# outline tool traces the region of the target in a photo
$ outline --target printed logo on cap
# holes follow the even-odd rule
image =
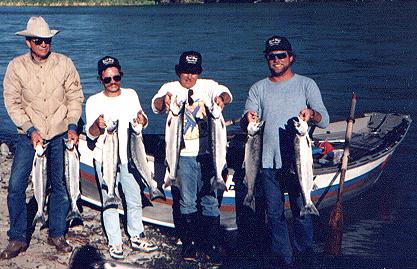
[[[279,38],[274,38],[270,40],[269,39],[269,44],[270,46],[279,45],[281,43],[281,39]]]
[[[185,58],[186,62],[189,64],[196,64],[198,60],[198,57],[195,55],[187,55]]]
[[[105,58],[107,59],[103,59],[102,61],[104,65],[114,64],[114,59],[112,58]]]

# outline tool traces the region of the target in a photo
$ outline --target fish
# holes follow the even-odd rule
[[[66,185],[70,200],[71,204],[71,209],[68,214],[66,218],[67,222],[71,222],[77,219],[82,222],[82,217],[77,205],[77,202],[80,197],[80,163],[79,154],[77,148],[74,144],[72,140],[64,139],[64,143],[66,148],[65,151],[65,171]]]
[[[222,111],[221,107],[214,103],[210,109],[209,117],[210,143],[210,148],[212,156],[215,175],[211,179],[211,190],[213,191],[217,190],[222,191],[227,190],[227,187],[222,175],[224,170],[227,169],[226,155],[227,145],[227,136],[226,125],[224,119],[222,115]]]
[[[184,132],[183,127],[184,120],[185,102],[179,100],[177,96],[172,96],[165,129],[166,161],[165,159],[166,167],[166,171],[164,179],[164,187],[172,186],[172,180],[177,179],[177,172],[180,154],[181,149],[184,147],[183,132]]]
[[[135,121],[131,122],[129,148],[130,146],[130,154],[133,161],[134,165],[139,173],[144,184],[148,187],[151,201],[152,200],[159,198],[166,200],[165,194],[158,188],[158,184],[155,180],[154,175],[150,170],[146,156],[145,146],[144,145],[142,131],[142,124],[138,124],[137,125]]]
[[[106,123],[107,127],[105,129],[104,134],[104,140],[102,154],[102,175],[105,186],[102,186],[102,189],[106,189],[108,198],[104,203],[103,207],[106,208],[120,206],[121,202],[120,198],[116,194],[116,181],[118,161],[118,136],[117,131],[118,121],[110,121]]]
[[[259,171],[261,167],[262,155],[263,131],[264,121],[257,120],[249,123],[247,127],[247,140],[245,144],[244,163],[245,174],[243,182],[247,189],[247,193],[242,204],[249,207],[255,211],[255,189],[256,179]]]
[[[46,220],[44,212],[45,202],[46,197],[47,179],[47,159],[45,155],[46,145],[37,144],[35,148],[35,152],[33,161],[32,176],[32,180],[34,195],[35,199],[37,203],[37,211],[33,220],[32,225],[35,226],[37,222],[41,222],[43,227],[46,223]]]
[[[300,216],[303,216],[307,214],[311,214],[319,216],[319,212],[313,203],[311,199],[311,192],[316,188],[317,188],[314,182],[313,171],[312,143],[308,133],[308,123],[299,117],[293,120],[295,129],[294,145],[295,157],[295,167],[296,173],[304,202],[304,206],[300,209]]]

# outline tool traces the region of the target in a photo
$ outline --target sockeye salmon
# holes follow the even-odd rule
[[[132,121],[130,131],[130,142],[129,142],[131,158],[132,158],[134,165],[136,169],[139,173],[144,184],[148,187],[151,201],[155,199],[160,198],[165,200],[165,195],[158,187],[158,185],[154,178],[154,174],[150,170],[146,156],[145,146],[144,145],[142,133],[142,124],[137,124]]]
[[[45,154],[47,144],[43,146],[41,144],[37,144],[35,148],[35,153],[33,161],[32,174],[32,181],[34,194],[37,204],[37,211],[32,223],[33,226],[35,226],[37,222],[41,222],[43,227],[45,225],[46,221],[44,210],[46,196],[47,176],[47,160]]]
[[[227,136],[226,127],[224,119],[222,115],[222,111],[221,107],[214,103],[212,107],[209,111],[210,111],[208,119],[209,119],[210,137],[210,147],[212,156],[215,175],[211,180],[211,190],[213,191],[218,190],[222,191],[227,190],[226,186],[225,181],[222,176],[223,172],[227,167],[226,159],[227,141]]]
[[[313,169],[312,142],[308,134],[308,124],[299,117],[294,120],[294,125],[296,132],[294,140],[295,160],[295,168],[304,201],[304,206],[300,212],[300,216],[305,216],[303,215],[310,214],[319,215],[319,213],[315,206],[312,202],[311,197],[311,191],[317,186],[314,184]]]
[[[255,121],[249,123],[247,127],[247,140],[245,144],[245,151],[244,162],[245,176],[243,181],[247,189],[247,193],[242,204],[249,207],[255,211],[255,189],[256,179],[259,171],[261,167],[262,155],[263,129],[264,121]]]
[[[120,198],[116,194],[116,181],[118,161],[119,154],[118,153],[118,140],[117,129],[118,121],[110,121],[106,124],[107,126],[104,132],[104,140],[102,154],[102,175],[105,186],[102,186],[102,189],[106,189],[108,198],[106,198],[103,207],[105,208],[112,207],[116,207],[121,204]]]
[[[181,149],[184,147],[183,134],[183,126],[184,118],[185,102],[178,101],[177,96],[172,96],[171,99],[170,109],[168,113],[165,130],[166,159],[166,167],[167,167],[164,180],[164,186],[167,187],[171,185],[173,180],[177,179],[177,172],[180,154]]]
[[[66,185],[70,200],[71,204],[71,209],[68,214],[66,219],[69,223],[77,219],[82,222],[82,217],[77,205],[77,202],[80,197],[80,163],[78,149],[74,144],[72,140],[64,139],[65,147],[66,145],[65,154],[65,171]]]

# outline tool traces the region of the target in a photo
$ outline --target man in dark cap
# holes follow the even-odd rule
[[[49,200],[49,221],[48,244],[55,246],[58,251],[69,252],[73,249],[67,242],[64,236],[66,231],[66,218],[69,207],[69,202],[64,182],[64,149],[63,138],[68,137],[74,144],[78,144],[77,124],[82,112],[83,95],[79,75],[71,59],[62,54],[51,51],[52,39],[59,31],[50,29],[46,21],[41,17],[31,17],[27,24],[27,29],[17,32],[16,35],[23,36],[28,47],[28,52],[13,59],[9,64],[4,77],[4,102],[9,115],[16,126],[19,134],[16,150],[9,181],[7,202],[9,211],[10,227],[8,233],[9,243],[5,250],[1,253],[0,258],[5,259],[14,258],[28,247],[27,229],[26,190],[35,152],[34,148],[48,144],[45,153],[48,161],[47,178],[50,183],[52,191]],[[38,200],[38,207],[42,204]]]
[[[184,145],[178,154],[180,155],[177,173],[177,178],[173,179],[172,189],[174,194],[179,192],[180,199],[179,206],[183,221],[183,227],[178,227],[178,221],[174,224],[183,231],[181,238],[183,244],[182,255],[184,260],[196,260],[197,246],[196,238],[205,238],[207,242],[202,243],[207,260],[213,263],[220,263],[220,257],[218,249],[218,232],[220,228],[220,214],[216,191],[212,191],[209,184],[214,174],[214,170],[210,153],[208,138],[208,110],[218,105],[222,110],[224,106],[232,101],[232,96],[228,88],[212,80],[199,78],[202,71],[202,58],[200,53],[193,51],[187,51],[180,56],[179,63],[175,68],[179,81],[164,83],[152,100],[152,109],[157,114],[170,111],[171,100],[176,100],[177,104],[185,104],[185,113],[183,125],[183,135]],[[201,208],[201,215],[198,209],[198,200]],[[179,202],[174,200],[174,208]],[[174,213],[174,223],[177,217]],[[168,116],[167,123],[170,121]]]
[[[119,182],[122,187],[126,204],[127,231],[129,235],[131,248],[136,251],[147,252],[155,251],[158,247],[145,238],[144,227],[142,221],[142,212],[141,189],[134,177],[128,170],[128,136],[129,124],[137,127],[138,132],[147,126],[148,120],[142,109],[137,92],[133,89],[120,87],[123,74],[119,61],[115,58],[107,55],[98,61],[98,78],[103,87],[101,91],[89,97],[86,103],[86,132],[88,137],[96,142],[93,152],[94,163],[100,186],[106,186],[101,189],[103,223],[108,241],[110,256],[115,259],[123,259],[123,244],[117,203],[109,190],[118,187]],[[114,165],[103,160],[104,143],[107,133],[112,134],[117,131],[117,143],[116,149],[118,158],[115,162],[118,167],[118,175],[111,179],[117,182],[112,186],[107,186],[104,178],[104,169]]]
[[[278,264],[272,264],[273,268],[280,266],[285,268],[293,265],[293,255],[284,213],[284,194],[283,190],[284,184],[289,195],[294,222],[295,239],[294,246],[298,254],[303,255],[311,253],[313,245],[313,229],[311,215],[300,217],[300,211],[303,201],[297,179],[291,170],[291,166],[293,141],[288,129],[287,122],[291,119],[298,116],[305,121],[325,129],[329,122],[328,113],[323,103],[319,89],[316,83],[311,79],[293,72],[292,65],[296,59],[291,45],[287,38],[280,36],[273,36],[266,41],[264,53],[270,72],[269,76],[257,82],[250,88],[241,124],[243,130],[246,131],[249,122],[264,120],[262,166],[260,173],[260,181],[263,192],[263,196],[266,200],[266,211],[272,242],[272,262]]]

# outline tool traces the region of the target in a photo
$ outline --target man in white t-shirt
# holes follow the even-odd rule
[[[134,122],[141,124],[146,127],[148,121],[146,116],[141,107],[137,93],[132,89],[120,87],[123,74],[118,60],[110,56],[106,56],[98,61],[98,78],[105,89],[87,99],[86,106],[86,126],[87,136],[91,139],[95,141],[95,148],[93,152],[96,172],[100,182],[102,182],[102,167],[103,163],[101,158],[102,138],[105,129],[111,122],[118,121],[117,132],[119,142],[118,149],[119,160],[117,181],[121,184],[126,201],[127,211],[127,228],[130,238],[131,246],[133,250],[148,252],[156,250],[157,246],[147,241],[144,236],[144,227],[142,221],[142,213],[141,190],[139,185],[133,176],[128,170],[128,139],[129,123]],[[104,226],[108,239],[110,256],[116,259],[123,259],[122,239],[119,220],[119,215],[115,207],[107,208],[103,207],[103,220]],[[102,205],[106,204],[106,200],[110,198],[105,190],[102,190]]]
[[[178,180],[174,180],[172,188],[173,194],[178,191],[180,195],[179,207],[182,221],[175,221],[177,229],[181,230],[180,234],[183,245],[182,254],[184,260],[196,260],[196,238],[205,238],[207,242],[200,242],[208,260],[213,263],[220,263],[221,259],[218,249],[218,233],[220,226],[220,213],[216,192],[210,189],[210,178],[215,174],[208,144],[208,125],[206,108],[211,108],[214,102],[222,108],[232,101],[232,96],[228,88],[210,79],[200,79],[202,58],[200,53],[193,51],[187,51],[182,54],[175,69],[180,80],[163,84],[152,100],[152,109],[157,114],[169,111],[171,96],[175,96],[179,100],[185,100],[185,110],[183,132],[184,147],[180,151],[180,156],[177,173]],[[175,198],[173,208],[177,207],[179,202]],[[178,216],[173,211],[175,220]]]

